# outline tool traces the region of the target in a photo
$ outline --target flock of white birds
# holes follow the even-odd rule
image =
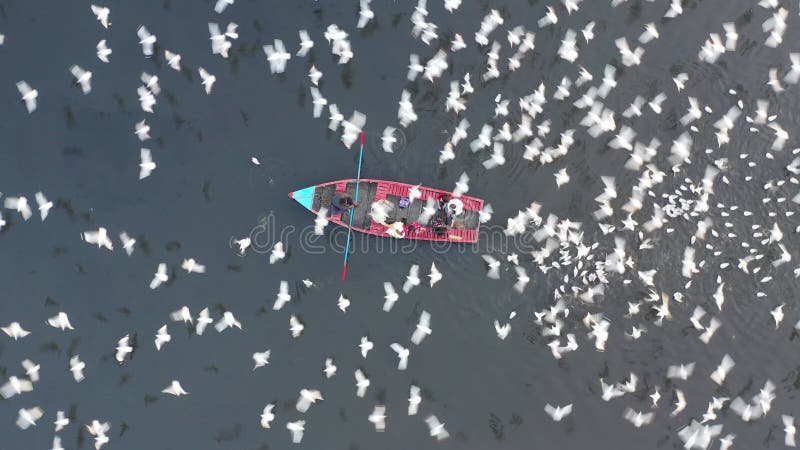
[[[787,201],[788,188],[799,183],[800,149],[785,150],[791,138],[766,99],[746,100],[731,87],[726,108],[719,112],[704,104],[701,91],[690,97],[692,78],[688,73],[673,74],[674,85],[648,98],[637,95],[621,114],[604,103],[618,86],[617,67],[609,62],[601,73],[592,74],[579,63],[581,52],[589,48],[596,34],[594,21],[564,32],[557,55],[572,66],[573,77],[564,76],[558,84],[533,86],[530,94],[515,98],[497,94],[493,113],[469,141],[470,122],[461,118],[437,158],[440,165],[455,159],[467,140],[470,153],[488,153],[482,166],[490,171],[507,163],[506,145],[523,143],[525,150],[519,157],[538,165],[558,164],[576,142],[577,127],[551,134],[551,121],[545,113],[548,103],[571,102],[582,116],[579,124],[591,138],[608,139],[608,148],[629,154],[623,168],[640,175],[626,202],[618,194],[614,177],[601,176],[602,191],[596,198],[596,229],[552,214],[540,215],[543,206],[535,201],[507,220],[506,235],[531,234],[539,246],[532,254],[533,268],[545,276],[558,273],[559,284],[553,291],[553,303],[532,317],[555,359],[562,359],[588,341],[597,351],[604,351],[610,334],[617,331],[596,304],[609,286],[641,286],[648,294],[628,302],[629,339],[640,339],[651,325],[662,327],[673,321],[687,321],[706,345],[723,325],[727,280],[736,269],[762,287],[780,276],[800,276],[800,267],[787,269],[793,257],[790,245],[784,243],[785,220],[794,214],[792,203],[800,203],[800,193]],[[466,73],[452,80],[442,109],[457,116],[465,112],[477,78],[487,89],[493,80],[517,70],[535,49],[536,30],[552,27],[579,9],[583,0],[565,0],[551,4],[533,27],[507,25],[508,19],[492,8],[471,38],[454,33],[450,42],[444,42],[437,24],[429,20],[426,0],[419,0],[411,16],[411,35],[429,46],[436,41],[439,48],[427,61],[410,53],[407,80],[413,83],[419,75],[433,85],[451,69],[451,55],[472,45],[486,51],[486,68],[480,73]],[[736,435],[724,432],[719,411],[730,410],[743,421],[776,421],[770,407],[777,394],[774,382],[766,378],[760,391],[749,399],[711,396],[701,420],[681,416],[689,401],[680,384],[694,375],[695,362],[682,361],[667,368],[663,386],[641,388],[636,372],[619,381],[598,380],[603,402],[635,393],[648,395],[652,403],[637,410],[629,406],[622,417],[636,427],[648,426],[659,413],[683,422],[677,434],[687,449],[706,449],[716,440],[722,450],[732,447]],[[634,242],[637,250],[653,250],[659,233],[675,234],[677,227],[694,229],[686,238],[680,273],[686,279],[682,290],[666,292],[658,287],[660,267],[641,267],[628,247]],[[314,118],[319,118],[327,108],[329,130],[342,130],[341,142],[349,149],[365,127],[367,116],[356,110],[347,118],[323,95],[319,83],[324,73],[313,64],[308,71]],[[737,162],[751,168],[785,161],[788,153],[790,160],[763,184],[764,196],[760,205],[734,205],[715,198],[715,183],[757,183],[746,171],[732,170]],[[634,125],[641,116],[660,115],[668,98],[686,105],[687,111],[679,120],[680,128],[665,154],[658,136],[640,137]],[[711,32],[696,54],[699,62],[712,65],[740,46],[735,23],[725,22]],[[311,31],[299,30],[298,52],[292,54],[280,38],[262,48],[272,73],[283,73],[291,61],[305,57],[315,46]],[[655,20],[648,23],[632,44],[625,36],[613,37],[623,67],[641,66],[649,44],[661,37]],[[244,327],[230,310],[215,320],[206,306],[195,317],[186,305],[170,315],[170,321],[192,325],[198,336],[212,323],[217,332]],[[767,13],[762,27],[765,47],[781,47],[789,13],[779,0],[760,0],[757,5]],[[522,295],[532,278],[514,253],[498,258],[483,254],[489,279],[500,280],[508,267],[516,277],[513,290]],[[800,81],[800,53],[790,53],[788,69],[764,68],[765,82],[777,96]],[[0,390],[6,400],[32,391],[39,378],[40,366],[27,358],[21,365],[24,373],[9,377]],[[286,418],[285,425],[295,443],[302,441],[306,414],[324,396],[319,389],[303,388],[295,406],[302,416]],[[212,53],[226,59],[239,36],[236,23],[208,23]],[[345,28],[331,23],[322,34],[341,65],[356,58]],[[142,112],[154,113],[160,91],[160,76],[143,71],[137,92]],[[725,157],[737,127],[764,138],[768,145]],[[397,114],[399,127],[408,127],[419,119],[410,90],[402,90]],[[696,275],[716,270],[716,288],[711,305],[691,287]],[[648,0],[665,4],[660,27],[682,27],[678,19],[684,12],[682,0]],[[24,195],[5,196],[3,206],[28,221],[34,208]],[[795,312],[794,304],[771,301],[762,289],[754,295],[770,306],[775,330],[781,330],[785,307]],[[432,333],[430,313],[422,311],[409,339],[417,347]],[[98,450],[109,441],[110,423],[93,420],[85,425]],[[83,232],[85,242],[112,251],[115,244],[107,228]],[[22,430],[35,425],[45,416],[40,407],[20,407],[17,424]],[[28,114],[35,112],[40,93],[23,80],[16,84]],[[92,72],[75,64],[68,68],[84,95],[92,93]],[[722,386],[736,363],[726,353],[715,371],[703,375]],[[144,57],[153,58],[157,37],[143,25],[136,30]],[[751,223],[751,238],[736,232],[734,222],[750,223],[757,207],[767,212],[768,223]],[[412,347],[396,341],[388,347],[398,355],[398,371],[408,368]],[[157,167],[150,149],[141,148],[140,180],[152,175]],[[787,446],[795,446],[795,418],[785,413],[779,417]],[[380,432],[387,427],[386,405],[378,404],[366,419]],[[86,379],[86,366],[78,354],[70,356],[68,369],[78,384]],[[370,0],[361,0],[355,28],[365,28],[374,18]],[[444,439],[449,436],[444,424],[432,413],[425,420],[432,438]],[[115,360],[126,365],[133,348],[127,334],[117,341]],[[388,153],[397,149],[397,127],[389,125],[382,131],[382,148]],[[412,265],[401,289],[405,295],[421,284],[419,264]],[[572,404],[548,405],[543,410],[556,422],[573,413]],[[401,297],[391,282],[384,282],[384,311],[389,312]],[[696,143],[705,125],[713,126],[717,148],[700,148]],[[281,281],[273,309],[279,311],[292,299],[288,281]],[[91,11],[105,30],[112,26],[110,7],[91,5]],[[493,320],[500,341],[510,337],[515,310],[503,321]],[[32,334],[15,320],[1,329],[14,341]],[[74,329],[65,311],[44,322],[66,333]],[[159,352],[172,341],[166,322],[156,330],[154,344]],[[169,281],[166,261],[159,264],[149,285],[152,290]],[[360,368],[354,371],[357,397],[364,397],[371,381]],[[33,196],[43,222],[54,205],[41,191]],[[419,386],[410,385],[408,415],[416,415],[422,399]],[[198,69],[204,93],[212,94],[217,78],[202,67]],[[113,53],[105,37],[96,44],[99,61],[110,64]],[[289,315],[290,336],[301,339],[305,326],[297,316]],[[266,404],[260,416],[261,427],[272,428],[275,404]],[[188,273],[204,274],[207,267],[188,257],[180,265]],[[145,119],[134,123],[134,133],[143,142],[150,139],[150,128]],[[170,68],[181,71],[181,55],[165,49],[162,55]],[[121,230],[118,241],[129,256],[133,253],[137,241]],[[269,364],[270,350],[253,353],[254,371]],[[172,396],[190,395],[176,379],[161,391]],[[457,197],[469,191],[469,174],[462,173],[453,191]],[[567,166],[554,172],[557,189],[571,183]],[[287,256],[282,243],[277,242],[268,258],[271,265]],[[325,359],[323,375],[328,379],[338,374],[333,356]],[[375,344],[365,335],[357,346],[365,360]],[[55,413],[55,433],[71,423],[62,410]],[[738,255],[722,249],[721,241],[739,240]],[[434,263],[428,274],[430,288],[443,277]],[[462,0],[443,0],[446,11],[456,14]],[[221,15],[235,0],[217,0],[214,10]],[[689,176],[698,161],[709,161],[699,178]],[[327,223],[324,211],[315,222],[315,232],[322,234]],[[251,246],[249,236],[235,241],[243,255]],[[661,394],[674,404],[672,410],[662,414]],[[340,294],[337,305],[345,314],[351,301]],[[590,310],[579,322],[571,323],[576,309]],[[491,206],[480,213],[482,223],[491,220]],[[61,449],[61,439],[55,434],[52,450]],[[610,0],[612,8],[622,6],[628,0]],[[660,188],[670,181],[676,186],[671,192]],[[581,323],[585,328],[585,340],[576,332]],[[501,64],[501,53],[507,53],[507,64]],[[592,243],[584,234],[600,236]]]

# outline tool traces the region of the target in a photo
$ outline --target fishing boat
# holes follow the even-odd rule
[[[417,221],[428,198],[437,199],[440,194],[447,194],[452,196],[451,192],[420,186],[418,188],[422,196],[404,208],[400,208],[402,198],[408,198],[410,190],[414,185],[399,182],[371,179],[361,179],[359,183],[358,206],[341,214],[329,217],[329,221],[346,227],[350,221],[349,214],[353,214],[351,230],[373,235],[388,237],[387,226],[373,221],[369,213],[373,202],[386,200],[393,206],[386,222],[391,223],[405,218],[409,224]],[[455,218],[453,225],[445,235],[438,235],[426,224],[419,224],[423,227],[416,233],[406,233],[405,239],[467,243],[477,243],[480,223],[479,214],[483,207],[484,200],[463,195],[458,197],[464,204],[464,212]],[[346,192],[355,197],[357,179],[346,179],[315,185],[289,193],[290,197],[315,214],[322,208],[330,209],[332,199],[337,192]]]

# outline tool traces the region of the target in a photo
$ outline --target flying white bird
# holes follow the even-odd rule
[[[133,348],[129,345],[129,335],[126,334],[123,338],[119,339],[118,344],[116,348],[115,358],[121,365],[124,361],[126,356],[127,355],[133,352]]]
[[[24,81],[19,81],[16,85],[19,92],[26,106],[27,110],[29,114],[36,110],[37,106],[38,90],[32,89],[28,83]]]
[[[247,237],[235,241],[235,242],[239,247],[239,253],[243,255],[245,251],[251,244],[251,238]]]
[[[323,397],[320,391],[318,390],[301,389],[300,394],[296,403],[296,407],[297,411],[303,413],[307,412],[310,407],[314,403],[319,400],[323,400]]]
[[[291,54],[287,52],[281,39],[274,39],[274,45],[264,45],[263,48],[270,66],[271,73],[284,73],[288,60],[291,59]]]
[[[20,379],[15,376],[10,376],[8,380],[4,385],[0,386],[0,394],[4,399],[8,399],[14,396],[27,392],[31,392],[33,389],[33,384],[30,380],[24,379]]]
[[[398,370],[406,370],[408,363],[408,358],[410,354],[410,350],[404,347],[398,343],[392,343],[390,346],[392,350],[393,350],[397,353],[399,360],[398,366]]]
[[[48,319],[47,322],[50,326],[63,330],[67,329],[74,330],[74,329],[70,323],[68,316],[65,312],[59,312],[57,315]]]
[[[652,422],[655,414],[653,412],[643,413],[640,411],[634,411],[632,408],[628,407],[624,414],[624,418],[634,425],[637,428],[647,425]]]
[[[794,417],[789,415],[784,414],[781,416],[784,427],[785,437],[785,445],[788,447],[796,447],[796,428],[794,424]]]
[[[382,147],[385,152],[389,153],[393,153],[393,145],[398,141],[394,136],[396,129],[388,125],[384,130],[381,138],[382,142]]]
[[[313,117],[318,118],[321,116],[322,112],[327,104],[328,104],[327,100],[323,97],[318,88],[311,86],[310,91],[312,96],[313,112]]]
[[[659,33],[656,27],[655,23],[651,22],[647,24],[646,23],[644,32],[639,36],[639,42],[645,44],[655,39],[659,39]]]
[[[269,259],[270,264],[274,264],[276,262],[285,258],[286,254],[284,250],[282,242],[277,242],[273,247]]]
[[[205,273],[205,265],[200,264],[196,262],[194,258],[183,259],[181,267],[189,273]]]
[[[254,366],[252,370],[256,370],[256,369],[264,366],[269,364],[269,359],[271,351],[269,349],[263,352],[256,352],[252,354],[252,358],[254,362]]]
[[[511,331],[511,327],[510,323],[506,323],[501,326],[499,320],[495,320],[494,323],[495,330],[498,336],[501,340],[505,340],[510,332]]]
[[[674,417],[685,409],[687,403],[685,397],[684,392],[679,389],[675,390],[677,401],[676,399],[675,408],[670,414],[671,417]]]
[[[671,0],[670,6],[668,10],[663,17],[667,18],[675,18],[683,13],[682,0]]]
[[[261,426],[266,429],[270,428],[270,424],[275,418],[274,414],[272,411],[275,405],[271,403],[265,406],[261,415],[260,414],[261,420]]]
[[[151,289],[155,289],[163,283],[167,282],[169,278],[167,274],[167,267],[165,263],[160,263],[157,267],[157,271],[154,275],[154,277],[151,281],[149,285]]]
[[[136,123],[135,126],[135,134],[141,142],[147,140],[151,138],[149,134],[150,126],[146,124],[146,119]]]
[[[286,425],[287,430],[291,433],[292,442],[296,444],[301,442],[303,436],[304,430],[305,420],[297,420],[299,421],[289,422]]]
[[[370,384],[370,380],[365,376],[361,369],[357,369],[354,374],[355,375],[357,391],[356,395],[360,398],[363,398],[366,392],[366,391]]]
[[[374,12],[370,9],[369,5],[372,0],[360,0],[360,6],[359,19],[357,24],[357,28],[361,29],[366,27],[367,23],[374,18]]]
[[[406,278],[406,280],[403,286],[403,292],[408,293],[414,287],[418,286],[420,284],[419,273],[419,265],[415,264],[412,265]]]
[[[76,79],[76,84],[80,84],[83,94],[87,94],[91,92],[91,84],[92,72],[85,70],[79,66],[75,65],[70,67],[70,71]]]
[[[37,192],[35,195],[35,200],[37,204],[40,215],[42,221],[44,221],[48,215],[50,210],[54,205],[52,201],[48,201],[42,192]]]
[[[423,310],[420,315],[419,320],[411,337],[411,341],[416,345],[420,345],[424,338],[432,333],[430,326],[430,322],[431,316],[428,312]]]
[[[24,430],[30,427],[36,425],[36,421],[40,419],[43,415],[43,410],[39,407],[35,407],[27,409],[23,408],[18,411],[18,418],[16,424],[20,429]]]
[[[206,71],[203,67],[199,67],[198,70],[200,76],[202,80],[202,85],[204,86],[206,94],[210,94],[212,90],[213,86],[216,81],[216,76],[213,75]]]
[[[307,30],[299,30],[298,32],[300,39],[300,48],[295,56],[301,57],[305,57],[309,51],[313,48],[314,44],[313,40],[311,40]]]
[[[401,100],[399,101],[398,118],[400,124],[404,127],[408,127],[411,123],[415,122],[418,118],[417,114],[414,112],[413,105],[411,102],[411,94],[407,90],[403,90],[401,94]]]
[[[144,86],[139,86],[137,89],[138,98],[140,102],[141,109],[146,112],[153,113],[152,107],[156,104],[156,100],[154,94]]]
[[[550,6],[546,6],[547,12],[542,18],[538,20],[538,24],[540,28],[550,25],[554,25],[559,21],[554,9]]]
[[[384,282],[384,289],[385,295],[384,297],[385,301],[383,307],[384,312],[389,312],[392,308],[394,304],[399,298],[399,296],[395,290],[393,285],[389,282]]]
[[[565,167],[554,174],[556,181],[557,188],[559,188],[570,181],[570,178],[567,172],[567,168]]]
[[[429,428],[429,433],[431,437],[434,437],[438,440],[443,440],[448,438],[449,434],[444,427],[445,423],[441,423],[435,415],[431,415],[424,419]]]
[[[374,344],[370,341],[369,340],[367,336],[363,336],[361,339],[359,346],[363,358],[367,357],[368,352],[374,348]]]
[[[161,348],[166,343],[171,341],[171,337],[168,333],[167,326],[165,323],[161,328],[159,328],[155,337],[155,346],[159,352]]]
[[[290,301],[292,297],[289,293],[288,282],[281,280],[279,287],[279,291],[277,295],[276,299],[273,305],[273,310],[278,310],[282,309],[284,305]]]
[[[180,67],[181,58],[181,54],[173,53],[169,50],[165,50],[165,58],[167,63],[172,69],[177,71],[181,71],[181,65]]]
[[[23,329],[19,322],[11,322],[8,326],[0,328],[4,332],[10,337],[14,339],[16,342],[19,338],[23,338],[30,334],[30,332]]]
[[[775,324],[775,329],[778,329],[780,325],[784,318],[783,307],[786,305],[783,303],[781,303],[771,311],[770,312],[774,320]]]
[[[433,287],[436,283],[442,279],[442,275],[438,270],[435,265],[436,264],[432,262],[430,272],[428,276],[430,279],[430,287]]]
[[[188,395],[188,392],[184,390],[178,380],[172,380],[170,385],[160,392],[176,396]]]
[[[58,411],[57,412],[57,418],[55,422],[54,421],[55,428],[55,432],[58,432],[65,428],[70,422],[70,418],[66,417],[64,412],[60,410]]]
[[[228,51],[233,44],[227,40],[226,35],[220,32],[219,24],[210,22],[209,21],[208,26],[210,37],[212,50],[212,54],[220,54],[224,58],[228,58]]]
[[[377,432],[384,432],[386,427],[385,421],[386,417],[386,410],[385,406],[381,405],[376,405],[373,410],[373,412],[369,415],[368,420],[373,423]]]
[[[108,21],[110,13],[110,9],[107,7],[101,7],[93,4],[90,5],[92,12],[96,15],[96,19],[100,22],[103,27],[107,29],[109,25]]]
[[[725,354],[720,364],[709,377],[718,385],[722,385],[730,370],[734,367],[735,363],[731,357],[727,354]]]
[[[605,401],[609,401],[614,398],[622,396],[625,392],[617,387],[615,384],[607,385],[602,378],[600,380],[602,393],[601,398]]]
[[[35,383],[39,381],[40,377],[39,372],[41,368],[41,365],[35,363],[29,359],[26,359],[21,362],[22,367],[26,370],[26,374],[29,378],[31,382]]]
[[[148,57],[152,56],[153,52],[153,47],[157,40],[157,37],[149,32],[143,24],[137,30],[137,34],[140,40],[139,42],[141,45],[144,56]]]
[[[464,194],[468,192],[469,188],[468,184],[469,182],[469,176],[464,171],[460,176],[458,181],[456,182],[455,187],[452,192],[454,197],[459,197]]]
[[[105,63],[109,63],[109,57],[113,50],[107,47],[107,41],[104,39],[99,41],[96,47],[97,52],[96,53],[98,59]]]
[[[421,389],[417,386],[412,384],[410,387],[410,395],[408,401],[409,402],[408,409],[408,415],[416,415],[418,411],[420,404],[422,400],[420,393]]]
[[[328,225],[329,221],[327,217],[328,209],[329,208],[321,207],[316,216],[315,221],[315,227],[314,231],[316,235],[324,235],[324,228]]]
[[[343,312],[346,312],[347,309],[350,305],[350,300],[342,295],[341,293],[337,303],[338,308]]]
[[[198,335],[202,335],[206,327],[214,322],[212,318],[211,320],[208,308],[204,308],[199,314],[199,315],[195,329],[195,333]]]
[[[290,315],[290,330],[292,337],[296,339],[300,337],[305,327],[303,323],[298,320],[295,315]]]
[[[190,310],[188,306],[184,306],[179,309],[170,313],[170,319],[175,322],[192,323],[193,321]]]
[[[70,370],[76,382],[81,382],[85,378],[83,371],[85,368],[85,363],[79,359],[79,355],[74,355],[76,356],[71,357],[69,362],[70,366]]]
[[[337,370],[337,366],[333,364],[333,358],[326,358],[325,362],[325,366],[323,372],[325,373],[326,377],[326,378],[330,378],[335,375]]]
[[[309,70],[308,78],[309,77],[312,83],[316,86],[318,86],[319,82],[323,75],[323,73],[317,69],[313,64]]]
[[[235,327],[241,330],[242,328],[241,322],[236,319],[232,312],[228,311],[224,311],[222,318],[215,324],[215,329],[219,332],[221,332],[228,328],[232,328]]]
[[[553,420],[557,422],[561,420],[572,412],[572,403],[565,406],[561,406],[553,407],[549,403],[545,405],[544,410]]]
[[[219,14],[223,13],[228,6],[233,5],[233,4],[235,0],[217,0],[214,8],[215,12]]]
[[[140,167],[139,180],[149,177],[152,172],[156,167],[156,163],[152,160],[151,151],[146,148],[141,148],[140,153],[140,159],[141,161],[139,165]]]
[[[694,361],[688,364],[672,365],[667,368],[667,377],[669,378],[686,380],[692,375],[695,365]]]

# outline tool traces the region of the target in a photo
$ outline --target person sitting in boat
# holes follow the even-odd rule
[[[346,192],[336,192],[332,200],[331,205],[331,216],[333,216],[341,214],[348,210],[358,206],[358,202],[354,201],[354,200],[350,194]]]
[[[446,209],[448,216],[456,217],[461,215],[464,211],[464,206],[463,201],[457,198],[453,198],[448,201]]]
[[[401,219],[400,221],[396,221],[392,223],[387,225],[386,234],[392,237],[400,239],[406,236],[407,227],[407,223],[406,219]]]
[[[437,197],[439,205],[439,209],[443,211],[446,211],[448,202],[452,199],[451,198],[448,194],[439,194]]]
[[[431,220],[429,225],[435,234],[439,237],[445,236],[449,228],[448,223],[448,215],[443,211],[438,211]]]

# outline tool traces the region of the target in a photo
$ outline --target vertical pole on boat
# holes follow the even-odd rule
[[[341,279],[343,282],[346,278],[349,250],[350,240],[352,229],[353,216],[355,207],[354,207],[349,210],[349,219],[347,240]],[[356,202],[358,201],[359,187],[363,153],[365,134],[362,130],[360,137],[360,146],[355,193],[354,200]]]

